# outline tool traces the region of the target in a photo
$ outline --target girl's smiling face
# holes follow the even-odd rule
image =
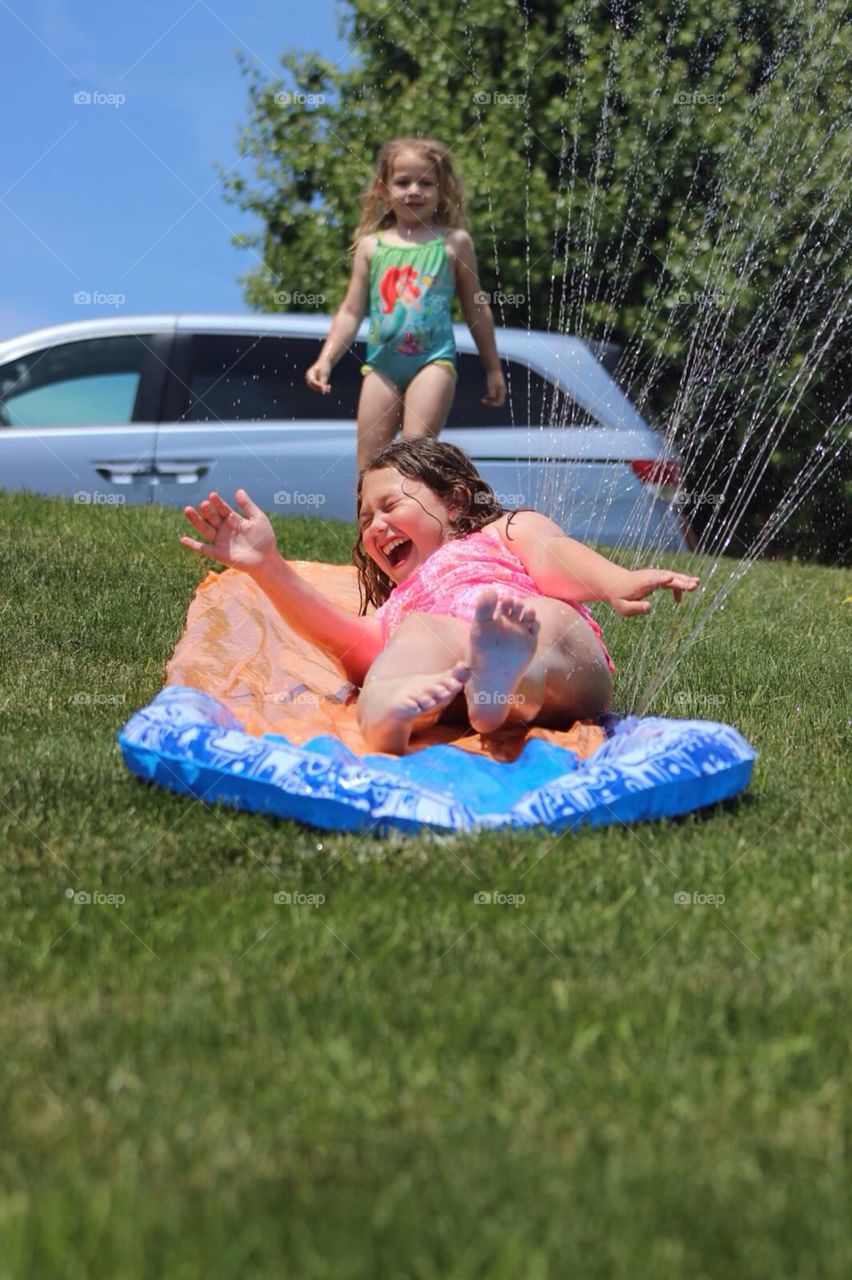
[[[449,532],[450,512],[444,501],[422,481],[404,475],[391,466],[367,473],[363,478],[359,526],[365,552],[397,586],[446,541]]]
[[[398,220],[408,227],[428,222],[436,217],[439,201],[439,185],[435,165],[425,157],[413,151],[402,151],[394,159],[391,166],[391,174],[386,187],[394,212]]]

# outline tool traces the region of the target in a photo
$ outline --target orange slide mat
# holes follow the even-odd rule
[[[381,754],[369,751],[359,730],[356,717],[357,688],[348,682],[336,662],[292,631],[249,575],[229,569],[220,573],[212,572],[201,582],[188,610],[186,628],[167,667],[167,684],[188,686],[210,694],[227,707],[250,735],[280,734],[297,746],[320,734],[332,734],[358,755]],[[572,751],[583,760],[603,745],[606,735],[598,725],[578,722],[566,731],[517,726],[485,736],[461,725],[437,725],[413,739],[412,747],[451,744],[498,761],[515,761],[528,738],[540,738]],[[355,567],[291,560],[291,567],[340,607],[358,613],[358,591]]]

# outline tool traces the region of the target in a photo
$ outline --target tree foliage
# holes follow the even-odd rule
[[[303,302],[333,312],[345,292],[359,199],[383,139],[404,134],[437,136],[451,145],[466,186],[468,219],[479,256],[482,287],[493,294],[497,323],[558,330],[619,343],[623,351],[616,375],[639,406],[664,425],[686,457],[693,484],[733,484],[746,504],[738,536],[753,541],[803,469],[820,464],[822,479],[771,544],[836,559],[850,534],[838,448],[849,421],[849,381],[841,376],[850,275],[850,131],[843,118],[850,38],[844,0],[728,0],[598,4],[590,0],[417,0],[346,0],[341,21],[355,64],[346,69],[314,54],[284,53],[280,80],[268,81],[247,65],[251,114],[240,148],[254,169],[251,185],[243,174],[223,176],[227,197],[260,219],[258,234],[238,238],[257,262],[243,279],[247,302],[262,310],[293,310]]]

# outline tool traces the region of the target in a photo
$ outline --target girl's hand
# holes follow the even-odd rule
[[[307,370],[305,378],[309,387],[324,394],[329,393],[331,389],[330,384],[331,366],[328,361],[319,360]]]
[[[652,608],[651,604],[645,601],[645,597],[660,588],[673,590],[675,603],[679,605],[684,591],[693,591],[700,582],[700,578],[673,572],[650,569],[648,570],[625,571],[614,593],[608,598],[608,602],[617,614],[626,617],[649,613]]]
[[[202,542],[184,535],[180,540],[182,544],[199,553],[233,568],[252,574],[262,569],[277,553],[276,540],[270,521],[262,510],[252,502],[245,490],[239,489],[235,496],[244,513],[244,517],[234,510],[214,491],[202,502],[198,511],[191,506],[184,507],[184,513],[192,525],[208,541]]]
[[[498,369],[486,373],[486,394],[482,400],[483,404],[495,407],[499,407],[504,404],[506,397],[506,386],[502,371]]]

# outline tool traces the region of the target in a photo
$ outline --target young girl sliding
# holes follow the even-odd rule
[[[353,551],[361,592],[361,613],[357,616],[333,605],[280,557],[270,521],[242,489],[235,494],[243,517],[216,494],[184,512],[204,541],[182,536],[184,546],[251,575],[293,629],[341,663],[348,680],[361,687],[357,711],[360,728],[372,750],[404,754],[412,734],[442,718],[463,714],[475,730],[485,733],[515,722],[567,728],[575,719],[595,718],[610,707],[612,665],[597,625],[580,601],[606,600],[623,617],[651,611],[645,598],[658,588],[671,589],[677,603],[700,579],[664,570],[626,570],[567,536],[551,519],[526,509],[506,514],[466,454],[451,444],[423,439],[393,443],[361,471],[358,488],[359,535]]]
[[[316,363],[307,371],[306,380],[313,389],[327,394],[332,368],[351,346],[369,303],[370,325],[358,413],[357,465],[362,469],[394,436],[402,420],[404,439],[438,435],[446,422],[455,390],[456,362],[451,305],[456,292],[486,370],[485,405],[499,406],[504,402],[506,390],[495,343],[492,311],[481,295],[473,243],[463,223],[463,192],[448,149],[435,139],[398,138],[381,147],[374,179],[362,197],[363,215],[355,233],[353,270],[348,290]]]

